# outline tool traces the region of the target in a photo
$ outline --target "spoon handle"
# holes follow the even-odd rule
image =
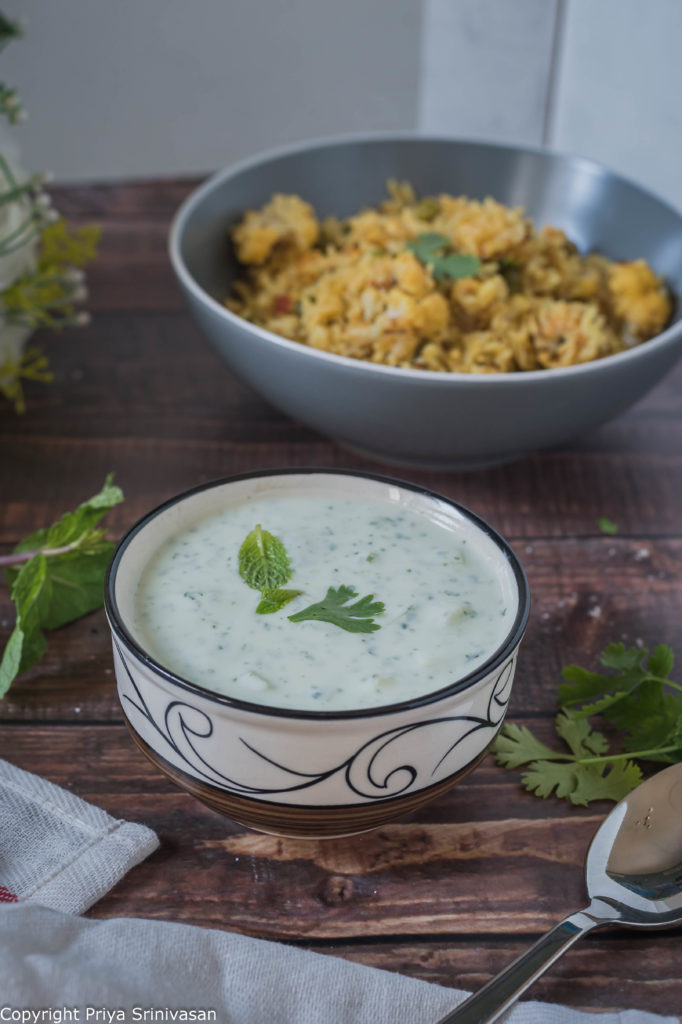
[[[569,916],[561,921],[480,990],[470,997],[452,1012],[440,1020],[437,1024],[490,1024],[498,1019],[507,1008],[519,998],[540,975],[553,963],[581,936],[602,922],[588,915],[585,910]]]

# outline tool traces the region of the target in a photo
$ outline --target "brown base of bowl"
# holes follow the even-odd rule
[[[126,719],[126,724],[134,741],[147,758],[178,786],[212,809],[251,829],[280,837],[318,839],[335,838],[362,833],[400,819],[449,790],[476,767],[489,751],[487,747],[464,768],[438,783],[410,794],[364,804],[328,806],[294,806],[241,796],[197,780],[171,764],[148,745],[136,732]]]

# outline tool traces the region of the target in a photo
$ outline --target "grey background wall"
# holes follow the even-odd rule
[[[682,30],[681,0],[507,0],[114,0],[4,0],[3,10],[28,18],[27,37],[3,53],[1,78],[18,85],[31,117],[19,132],[27,166],[51,168],[62,181],[202,173],[272,145],[312,136],[347,131],[402,128],[545,145],[594,157],[654,188],[682,207],[682,105],[679,99],[678,51]]]

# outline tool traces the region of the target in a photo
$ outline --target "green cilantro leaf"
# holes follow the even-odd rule
[[[641,781],[642,775],[638,760],[671,763],[682,761],[682,687],[669,678],[674,666],[674,652],[666,645],[659,645],[650,656],[648,650],[618,643],[609,645],[601,654],[601,663],[613,672],[609,674],[594,673],[575,664],[562,670],[566,683],[559,686],[559,702],[563,709],[554,721],[557,735],[564,741],[570,753],[554,751],[536,738],[530,730],[512,723],[505,725],[492,746],[497,762],[507,768],[529,765],[522,777],[524,787],[539,796],[546,797],[553,793],[576,804],[586,805],[596,799],[619,800]],[[599,714],[621,732],[622,753],[611,754],[605,736],[592,728],[587,718]]]
[[[358,595],[353,587],[343,585],[338,588],[330,587],[322,601],[311,605],[294,615],[288,617],[291,622],[298,622],[309,620],[324,621],[350,632],[363,633],[370,633],[379,629],[380,625],[373,621],[373,616],[382,614],[386,608],[382,602],[375,602],[372,595],[367,595],[349,606],[347,602]]]
[[[256,609],[257,614],[271,614],[280,610],[296,597],[300,595],[303,591],[294,589],[284,589],[278,588],[272,589],[264,588],[261,593],[261,600]]]
[[[281,587],[291,579],[292,572],[289,558],[285,548],[281,541],[258,525],[247,536],[239,549],[239,573],[248,586],[256,590],[273,590]]]
[[[493,748],[497,762],[504,767],[510,769],[541,759],[551,759],[557,755],[552,750],[534,736],[531,730],[524,726],[519,726],[514,723],[507,723],[496,739]]]
[[[120,488],[114,486],[110,475],[99,493],[72,512],[66,513],[54,526],[36,531],[17,545],[12,555],[1,557],[6,566],[11,598],[16,608],[16,623],[0,662],[0,697],[4,696],[16,676],[36,663],[48,649],[44,631],[58,628],[102,606],[104,577],[114,546],[97,526],[103,516],[124,498]]]
[[[597,525],[601,532],[607,535],[615,535],[619,532],[619,528],[617,524],[605,516],[600,516],[597,521]]]
[[[652,675],[667,680],[672,672],[674,667],[674,651],[667,645],[662,645],[657,646],[649,658],[647,664],[647,671]]]
[[[455,280],[461,278],[474,276],[479,272],[481,264],[477,256],[455,252],[448,237],[435,232],[426,232],[407,242],[407,248],[414,253],[421,263],[432,268],[433,275],[438,281]]]
[[[574,756],[579,758],[587,756],[605,754],[609,748],[608,743],[602,733],[594,731],[588,722],[584,719],[578,718],[564,711],[559,714],[555,721],[556,732],[564,741],[570,749]]]
[[[631,761],[617,762],[610,766],[584,765],[577,763],[534,762],[522,776],[522,783],[527,790],[543,798],[550,796],[555,789],[558,798],[565,798],[575,805],[588,806],[591,801],[606,799],[618,802],[642,781],[642,771]]]

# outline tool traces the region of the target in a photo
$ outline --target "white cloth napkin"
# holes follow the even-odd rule
[[[147,857],[159,844],[155,833],[146,827],[113,818],[105,812],[52,783],[0,760],[0,903],[29,901],[75,914],[84,912],[112,888],[129,869]]]
[[[209,1020],[224,1024],[433,1024],[466,997],[466,993],[284,945],[221,931],[140,919],[85,920],[76,916],[157,846],[156,836],[144,827],[119,821],[54,785],[0,761],[0,901],[0,1019],[30,1024],[59,1024],[68,1020],[83,1022]],[[507,1024],[678,1024],[677,1019],[636,1011],[591,1015],[547,1003],[525,1002],[512,1009]]]
[[[319,954],[235,934],[170,923],[134,919],[86,920],[35,906],[16,905],[0,909],[0,1005],[23,1007],[79,1007],[81,1021],[87,1021],[86,1007],[126,1008],[128,1021],[144,1020],[143,1011],[214,1010],[216,1024],[434,1024],[464,998],[464,993]],[[592,1015],[544,1003],[520,1003],[508,1016],[508,1024],[676,1024],[674,1019],[632,1011]],[[172,1020],[170,1014],[155,1019]]]

